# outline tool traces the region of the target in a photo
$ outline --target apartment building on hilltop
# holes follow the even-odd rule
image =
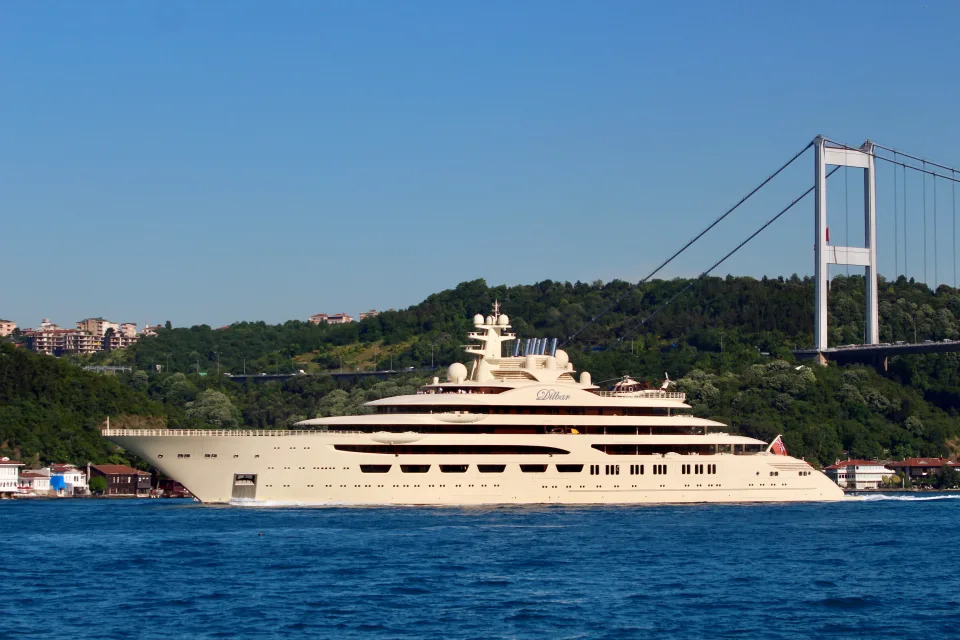
[[[135,323],[114,323],[102,318],[90,318],[77,322],[75,329],[65,329],[44,318],[39,328],[23,330],[23,334],[27,339],[33,351],[50,355],[60,355],[69,353],[82,354],[90,354],[98,351],[124,348],[133,344],[138,339]]]
[[[12,321],[0,319],[0,337],[10,336],[17,327],[16,323],[12,322]]]
[[[322,313],[311,315],[308,321],[313,324],[319,324],[323,323],[332,324],[346,324],[354,322],[354,318],[345,313],[341,313],[329,315]]]

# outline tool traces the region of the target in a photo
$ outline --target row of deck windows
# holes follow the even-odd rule
[[[505,471],[506,464],[477,464],[477,470],[481,473],[501,473]],[[400,470],[404,473],[427,473],[432,465],[421,465],[400,464]],[[388,473],[393,465],[359,465],[362,473]],[[442,473],[465,473],[470,465],[451,465],[441,464],[437,465]],[[557,471],[563,473],[580,473],[584,466],[583,464],[556,464]],[[522,472],[547,472],[548,464],[521,464],[520,467]]]
[[[620,475],[620,465],[611,464],[607,465],[589,465],[589,475]],[[426,464],[400,464],[400,470],[404,473],[427,473],[433,465]],[[363,473],[388,473],[394,465],[372,464],[363,464],[359,466]],[[477,471],[481,473],[501,473],[505,471],[506,464],[477,464]],[[442,473],[466,473],[470,465],[453,464],[455,465],[441,464],[437,465]],[[555,464],[556,470],[561,473],[579,473],[583,471],[584,464]],[[548,464],[519,464],[521,471],[528,473],[542,473],[548,471]],[[629,465],[629,475],[644,475],[645,465]],[[658,475],[667,475],[667,465],[663,464],[651,465],[653,474]],[[706,468],[695,473],[716,473],[716,465],[693,465],[693,466]],[[684,469],[692,466],[690,465],[683,465]],[[682,473],[692,473],[688,469]]]
[[[683,464],[681,467],[681,474],[716,474],[716,464]]]

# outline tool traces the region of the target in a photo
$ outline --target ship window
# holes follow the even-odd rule
[[[477,468],[480,473],[502,473],[504,470],[506,465],[500,464],[478,464]]]
[[[391,469],[391,465],[365,465],[361,464],[360,468],[363,473],[387,473]]]
[[[426,473],[430,469],[430,465],[400,465],[401,471],[404,473]]]
[[[521,464],[520,467],[523,472],[545,472],[547,468],[547,464]]]
[[[577,473],[582,472],[583,464],[557,464],[556,467],[558,472],[565,473]]]
[[[464,473],[468,470],[468,465],[439,465],[441,472],[446,473]]]

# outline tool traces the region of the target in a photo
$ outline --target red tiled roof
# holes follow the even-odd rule
[[[147,472],[138,470],[126,465],[103,464],[101,465],[91,465],[91,467],[104,474],[124,474],[151,475]]]
[[[887,463],[887,466],[894,467],[931,467],[954,466],[958,466],[958,463],[945,458],[930,457],[932,458],[908,458],[902,461]]]
[[[51,470],[57,473],[76,470],[80,471],[76,466],[68,463],[56,463],[51,466]]]
[[[24,466],[24,463],[17,461],[5,457],[0,459],[0,465],[15,465]]]
[[[49,477],[47,475],[38,471],[23,471],[19,474],[21,478],[28,478]]]
[[[851,460],[842,461],[836,464],[826,467],[826,469],[835,469],[846,468],[852,466],[888,466],[888,463],[870,460],[855,459]]]

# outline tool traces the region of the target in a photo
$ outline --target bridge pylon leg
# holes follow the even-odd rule
[[[814,346],[819,352],[828,349],[828,311],[827,302],[830,264],[865,266],[866,292],[866,329],[865,344],[879,344],[877,271],[876,192],[874,146],[869,140],[859,149],[831,146],[823,136],[817,136],[814,142],[815,154],[815,281]],[[864,169],[864,247],[830,245],[827,214],[826,165],[843,166]]]

